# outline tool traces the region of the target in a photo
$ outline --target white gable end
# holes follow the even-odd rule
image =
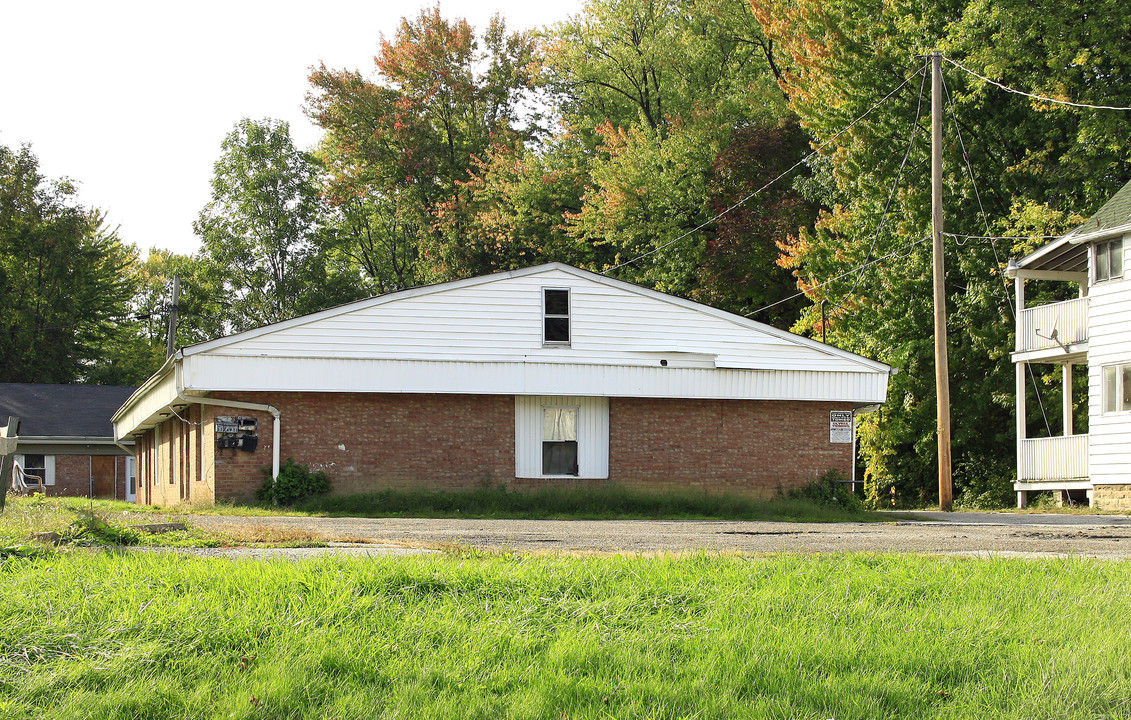
[[[427,393],[628,397],[812,400],[873,404],[885,401],[889,368],[883,364],[708,307],[556,263],[543,266],[394,293],[186,348],[178,354],[184,391],[192,395],[218,391]],[[569,343],[544,343],[543,289],[569,289]]]
[[[759,369],[874,372],[879,365],[769,328],[745,327],[702,306],[673,302],[551,267],[543,271],[467,285],[441,286],[430,292],[354,304],[331,314],[319,313],[301,322],[293,321],[199,347],[208,355],[413,360],[455,362],[522,362],[643,366],[659,365],[662,358],[672,367],[721,367]],[[570,346],[543,346],[542,288],[562,288],[570,290]]]

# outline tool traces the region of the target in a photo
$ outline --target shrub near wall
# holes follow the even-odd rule
[[[281,467],[277,478],[271,478],[271,467],[264,468],[263,473],[265,477],[263,485],[256,493],[256,499],[278,505],[287,505],[319,495],[329,493],[331,486],[329,476],[323,471],[311,472],[307,466],[296,463],[292,458],[288,458],[285,464]]]

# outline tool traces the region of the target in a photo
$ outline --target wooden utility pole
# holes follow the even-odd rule
[[[179,287],[179,276],[174,276],[172,291],[172,298],[170,310],[168,318],[166,350],[167,350],[167,359],[172,356],[175,351],[175,338],[178,316],[178,308],[180,288]]]
[[[932,215],[934,328],[939,478],[940,511],[951,511],[953,502],[951,456],[950,402],[947,343],[947,332],[943,235],[942,130],[943,126],[941,53],[936,51],[931,54],[932,78]]]

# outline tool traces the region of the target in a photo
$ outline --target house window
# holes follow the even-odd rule
[[[578,407],[544,407],[543,412],[542,475],[578,476],[578,454],[577,431]]]
[[[609,399],[602,397],[568,396],[515,396],[515,478],[568,478],[607,479],[609,475]]]
[[[35,478],[42,480],[42,485],[55,485],[55,459],[54,455],[32,454],[27,454],[15,457],[16,461],[23,470],[26,482],[30,487],[39,484]]]
[[[1121,278],[1123,274],[1123,242],[1121,238],[1107,242],[1097,243],[1095,248],[1094,282],[1100,282],[1113,279]]]
[[[569,345],[571,336],[570,327],[570,291],[566,289],[543,288],[544,345]]]
[[[1102,412],[1107,413],[1131,411],[1131,364],[1104,366],[1102,372]]]

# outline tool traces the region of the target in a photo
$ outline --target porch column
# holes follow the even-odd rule
[[[1073,429],[1073,399],[1072,395],[1073,383],[1073,366],[1069,363],[1065,363],[1062,367],[1062,406],[1064,435],[1069,436],[1074,434]]]

